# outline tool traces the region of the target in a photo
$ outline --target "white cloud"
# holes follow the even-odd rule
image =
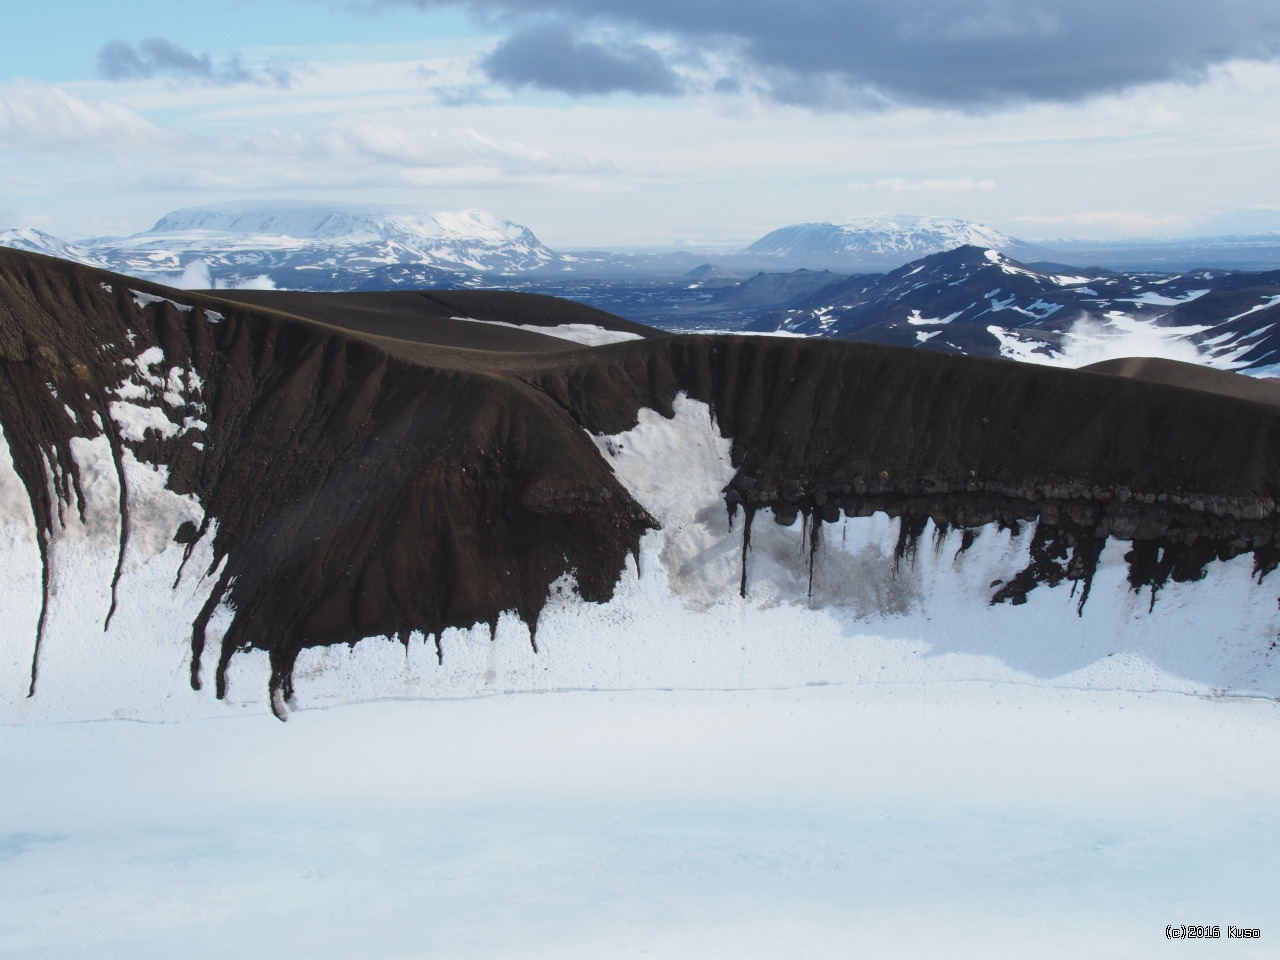
[[[1163,212],[1143,211],[1106,210],[1102,211],[1085,211],[1060,215],[1044,216],[1023,215],[1011,218],[1012,222],[1056,228],[1086,228],[1124,235],[1163,234],[1188,225],[1188,219],[1183,215]]]
[[[1147,324],[1119,315],[1113,315],[1108,323],[1084,320],[1078,321],[1067,331],[1061,347],[1064,365],[1075,368],[1102,361],[1130,357],[1156,357],[1192,363],[1202,362],[1200,351],[1185,337],[1185,328],[1162,328],[1152,324]]]
[[[540,148],[521,141],[488,136],[468,127],[437,127],[419,112],[403,112],[374,119],[340,117],[327,124],[259,133],[223,158],[247,176],[246,182],[268,189],[271,181],[292,187],[371,184],[482,188],[549,187],[596,190],[617,170],[610,164],[575,155]],[[209,164],[201,164],[198,175],[221,181],[222,175]]]
[[[969,177],[950,179],[933,179],[913,180],[898,177],[877,180],[872,183],[860,182],[856,181],[849,184],[849,189],[855,191],[874,190],[897,193],[909,192],[934,193],[953,193],[996,189],[996,183],[990,179],[976,179]]]
[[[468,128],[439,129],[419,122],[400,123],[347,119],[305,136],[312,143],[327,146],[336,157],[354,152],[365,158],[399,167],[440,168],[482,166],[507,172],[548,171],[586,172],[592,165],[581,159],[518,143],[488,137]]]
[[[1280,25],[1273,14],[1274,0],[1234,0],[1206,16],[1202,4],[1184,0],[1134,0],[1120,4],[1099,0],[1027,4],[1009,0],[922,0],[895,4],[874,0],[792,0],[780,16],[778,3],[761,0],[700,0],[694,3],[620,3],[616,0],[369,0],[375,8],[406,4],[424,9],[467,8],[485,22],[510,32],[499,48],[519,47],[518,70],[489,68],[494,79],[519,82],[560,79],[547,86],[584,93],[616,88],[652,92],[675,87],[670,62],[651,47],[644,56],[631,47],[631,84],[618,82],[628,61],[579,38],[604,24],[620,32],[630,46],[663,36],[695,49],[727,47],[739,53],[746,69],[727,79],[741,82],[753,73],[774,100],[825,110],[846,109],[856,113],[877,106],[871,91],[890,104],[924,104],[981,113],[988,108],[1029,103],[1076,103],[1165,81],[1204,82],[1214,67],[1240,59],[1274,63],[1280,50]]]
[[[30,81],[19,80],[9,84],[0,85],[0,146],[12,150],[59,150],[135,148],[169,138],[171,134],[128,107],[109,101],[89,102],[58,87]]]
[[[1162,327],[1154,322],[1137,319],[1118,312],[1112,312],[1103,320],[1079,319],[1066,331],[1057,349],[1047,354],[1038,340],[1030,338],[1024,340],[1017,329],[1007,329],[996,326],[987,328],[1001,342],[1001,355],[1025,362],[1074,368],[1110,360],[1134,357],[1154,357],[1200,364],[1205,361],[1199,350],[1188,338],[1189,333],[1202,328],[1182,327]]]
[[[275,284],[268,275],[260,275],[244,279],[233,284],[228,287],[232,289],[251,290],[272,290],[276,289]]]
[[[945,110],[895,109],[833,119],[804,108],[782,107],[745,87],[740,94],[572,103],[559,94],[511,93],[480,80],[474,64],[497,40],[473,37],[451,42],[245,50],[246,64],[277,57],[309,65],[289,90],[252,84],[187,86],[162,78],[49,86],[0,85],[0,177],[10,206],[55,234],[71,237],[145,229],[170,208],[251,198],[335,199],[447,209],[482,208],[529,225],[545,242],[562,248],[668,242],[690,236],[749,241],[787,223],[855,218],[889,209],[977,220],[1022,237],[1185,234],[1209,217],[1271,198],[1280,122],[1255,107],[1280,98],[1280,66],[1258,65],[1223,68],[1198,87],[1170,83],[1080,105],[1042,105],[975,116]],[[730,56],[712,52],[676,66],[692,86],[709,90],[720,77],[734,75]],[[440,91],[476,87],[474,97],[442,98]]]
[[[180,289],[210,289],[213,285],[208,264],[205,260],[200,259],[187,264],[179,278],[173,285]]]
[[[180,275],[171,284],[180,289],[199,290],[220,289],[265,290],[276,290],[275,284],[267,274],[238,279],[213,281],[207,260],[197,259],[187,264]]]

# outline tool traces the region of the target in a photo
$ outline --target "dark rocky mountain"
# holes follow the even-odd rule
[[[759,317],[797,301],[802,301],[846,278],[842,275],[830,272],[801,269],[787,273],[760,273],[734,284],[715,285],[705,282],[701,286],[713,292],[703,299],[662,303],[662,313],[646,318],[652,323],[660,322],[662,326],[672,329],[699,325],[705,321],[729,329],[741,329]]]
[[[991,250],[969,246],[924,258],[885,275],[853,277],[797,300],[780,312],[751,324],[751,329],[909,346],[971,354],[1079,365],[1112,342],[1135,338],[1183,346],[1186,358],[1225,368],[1264,374],[1280,360],[1280,272],[1261,273],[1203,270],[1180,274],[1127,273],[1101,269],[1082,270],[1048,263],[1024,264]]]
[[[718,281],[724,281],[730,285],[734,282],[744,279],[735,272],[711,263],[705,263],[686,272],[683,277],[687,279],[698,281],[708,284]]]
[[[272,703],[283,715],[301,650],[381,637],[431,636],[517,614],[536,645],[539,617],[555,586],[569,577],[581,602],[607,601],[655,518],[617,478],[602,440],[635,427],[645,409],[670,417],[683,396],[706,404],[714,427],[732,443],[733,475],[718,497],[741,539],[741,591],[747,593],[753,519],[759,512],[786,526],[804,518],[810,577],[826,524],[885,512],[901,523],[894,565],[912,555],[925,526],[958,531],[960,556],[981,529],[1036,527],[1026,556],[976,602],[1021,604],[1038,585],[1070,584],[1083,608],[1100,554],[1110,540],[1126,541],[1129,586],[1156,594],[1166,582],[1196,580],[1214,563],[1249,553],[1258,576],[1275,568],[1280,540],[1280,408],[1223,391],[1189,367],[1184,384],[841,340],[659,334],[584,307],[543,298],[473,292],[349,295],[185,292],[35,254],[0,249],[0,426],[39,546],[42,598],[31,638],[31,694],[40,694],[41,646],[47,622],[70,602],[60,565],[71,537],[114,537],[115,573],[102,605],[108,644],[114,617],[131,604],[155,612],[167,591],[189,603],[190,682],[224,691],[227,669],[235,657],[263,651],[270,658]],[[135,597],[120,571],[141,548],[184,551],[174,582]],[[594,348],[547,334],[577,324],[633,338]],[[680,487],[687,465],[677,459],[653,465],[667,486]],[[1003,260],[992,260],[1002,286],[1036,280]],[[207,641],[218,645],[211,678],[201,667]],[[111,518],[93,513],[109,488]],[[983,300],[1029,297],[1022,287]]]

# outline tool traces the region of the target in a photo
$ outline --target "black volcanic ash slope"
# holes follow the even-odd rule
[[[358,293],[236,290],[215,292],[218,297],[258,307],[295,314],[355,332],[416,342],[452,346],[492,348],[497,341],[507,350],[538,349],[539,341],[524,331],[493,328],[483,334],[455,321],[459,318],[471,318],[522,327],[553,327],[569,324],[585,324],[642,337],[662,335],[657,330],[577,302],[539,294],[496,291],[425,290]]]
[[[217,525],[215,555],[228,561],[193,635],[197,669],[206,621],[219,599],[231,599],[237,615],[223,641],[222,668],[236,649],[255,646],[271,651],[276,683],[288,691],[288,672],[301,646],[475,624],[512,609],[534,624],[552,581],[572,569],[584,598],[608,599],[625,556],[652,522],[620,485],[572,418],[485,352],[407,344],[388,352],[380,338],[362,338],[300,318],[255,310],[45,259],[0,252],[0,417],[17,471],[30,495],[41,544],[48,542],[58,506],[48,495],[42,460],[48,455],[62,499],[84,511],[69,439],[91,428],[94,413],[111,432],[118,463],[122,442],[110,416],[111,386],[129,378],[128,359],[155,345],[164,350],[166,365],[194,369],[201,377],[207,424],[201,452],[185,440],[158,438],[131,445],[139,459],[169,465],[172,489],[196,495]],[[458,323],[473,341],[562,351],[576,345],[519,331]],[[138,308],[134,291],[167,296],[196,309],[181,310],[163,300]],[[179,532],[188,542],[205,530]]]
[[[207,513],[204,530],[179,529],[180,542],[212,535],[215,557],[226,561],[204,611],[192,626],[194,684],[209,614],[224,599],[235,611],[221,645],[218,687],[236,650],[259,647],[271,654],[273,692],[290,697],[292,664],[303,647],[495,622],[508,609],[535,627],[552,581],[570,572],[588,602],[610,598],[626,559],[654,522],[619,483],[583,429],[611,434],[634,426],[641,406],[669,414],[679,391],[708,403],[731,447],[737,474],[724,493],[729,511],[745,508],[744,551],[753,513],[768,506],[782,523],[805,514],[819,543],[820,521],[884,511],[902,518],[901,555],[929,521],[966,530],[989,523],[1037,525],[1028,563],[989,599],[1018,602],[1039,583],[1088,582],[1107,536],[1132,541],[1129,576],[1134,589],[1201,577],[1208,562],[1252,551],[1259,575],[1275,567],[1280,411],[1273,405],[1125,377],[857,343],[749,337],[663,336],[589,349],[527,331],[435,318],[436,333],[392,338],[382,320],[363,333],[361,301],[280,296],[277,309],[166,288],[30,254],[0,250],[0,420],[44,545],[53,533],[56,510],[82,508],[70,437],[94,432],[95,413],[109,434],[118,465],[126,447],[140,459],[169,466],[172,489],[197,496]],[[132,359],[153,346],[164,351],[164,365],[198,373],[207,426],[198,447],[187,437],[124,439],[110,417],[112,389],[130,376]],[[559,317],[557,301],[506,297],[503,318]],[[395,323],[412,322],[405,303],[397,303]],[[133,290],[168,299],[139,305]]]

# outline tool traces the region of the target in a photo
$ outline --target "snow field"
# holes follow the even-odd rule
[[[27,698],[42,596],[40,560],[27,494],[12,466],[6,442],[0,457],[0,546],[0,608],[5,611],[0,633],[0,722],[33,722],[101,718],[179,718],[213,710],[212,695],[196,693],[189,688],[191,625],[217,578],[203,575],[211,563],[212,530],[197,544],[175,589],[184,547],[172,541],[177,528],[187,520],[199,526],[204,513],[196,499],[168,491],[166,468],[139,462],[128,449],[122,458],[129,492],[129,537],[109,630],[105,628],[118,553],[120,528],[119,483],[106,436],[71,440],[86,503],[83,523],[74,505],[64,505],[50,542],[50,584],[48,613],[39,656],[36,696]],[[228,623],[228,611],[219,610],[211,624],[210,636],[219,637]],[[212,671],[217,659],[216,643],[207,656],[206,671]],[[261,696],[255,691],[253,710],[261,709]],[[236,709],[234,700],[217,712]]]
[[[989,606],[990,584],[1026,564],[1026,538],[983,529],[969,552],[926,531],[914,556],[893,569],[898,524],[882,515],[823,526],[810,597],[806,530],[756,515],[745,600],[739,596],[742,512],[731,527],[719,493],[734,471],[707,406],[678,397],[673,420],[642,410],[636,429],[596,441],[624,484],[659,520],[608,604],[583,604],[563,577],[539,623],[536,655],[524,624],[504,616],[493,641],[485,628],[444,631],[440,665],[431,637],[305,651],[295,674],[298,698],[288,725],[269,718],[265,654],[233,657],[226,703],[188,688],[190,624],[211,586],[207,535],[172,589],[182,551],[171,539],[181,521],[200,522],[200,504],[165,489],[164,470],[126,456],[132,527],[115,618],[102,632],[118,543],[118,483],[105,438],[74,441],[87,501],[85,523],[68,510],[52,544],[54,588],[36,698],[25,698],[39,600],[40,566],[26,495],[7,455],[0,456],[0,770],[0,956],[8,960],[262,957],[571,960],[609,958],[992,958],[1167,957],[1166,923],[1260,926],[1263,941],[1200,941],[1197,957],[1268,958],[1280,921],[1275,899],[1280,867],[1270,853],[1280,841],[1280,713],[1269,645],[1276,635],[1274,592],[1250,581],[1248,558],[1211,566],[1205,582],[1166,586],[1152,611],[1124,583],[1123,544],[1108,544],[1082,618],[1066,589],[1036,588],[1023,606]],[[210,626],[204,675],[211,677],[227,609]]]
[[[632,332],[611,330],[594,324],[580,323],[567,323],[555,325],[515,324],[502,321],[490,320],[458,316],[451,319],[474,323],[478,323],[527,331],[566,340],[587,346],[597,346],[642,339],[641,335]]]
[[[0,761],[8,775],[0,831],[0,955],[10,958],[388,958],[710,958],[1165,957],[1167,923],[1229,923],[1261,927],[1263,941],[1199,942],[1196,957],[1270,957],[1280,868],[1270,853],[1280,835],[1280,779],[1270,761],[1280,746],[1277,706],[1266,702],[943,682],[916,686],[826,687],[768,691],[640,691],[515,695],[464,701],[366,704],[297,713],[286,725],[261,717],[232,717],[178,724],[50,724],[0,728]]]

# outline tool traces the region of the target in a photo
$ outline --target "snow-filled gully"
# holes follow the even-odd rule
[[[126,377],[103,393],[74,398],[80,410],[63,403],[65,436],[42,448],[43,483],[23,482],[2,427],[0,440],[0,606],[5,612],[0,644],[3,655],[5,701],[29,700],[32,716],[57,716],[68,703],[83,698],[90,715],[108,715],[135,695],[139,677],[166,666],[170,656],[159,649],[178,650],[190,629],[193,602],[207,589],[202,580],[187,597],[182,590],[182,567],[196,546],[174,543],[181,526],[209,526],[195,496],[175,494],[168,486],[168,467],[139,460],[131,447],[152,432],[163,438],[187,436],[196,450],[204,428],[199,376],[177,366],[165,371],[164,353],[154,346],[124,363]],[[165,407],[186,418],[174,425]]]

